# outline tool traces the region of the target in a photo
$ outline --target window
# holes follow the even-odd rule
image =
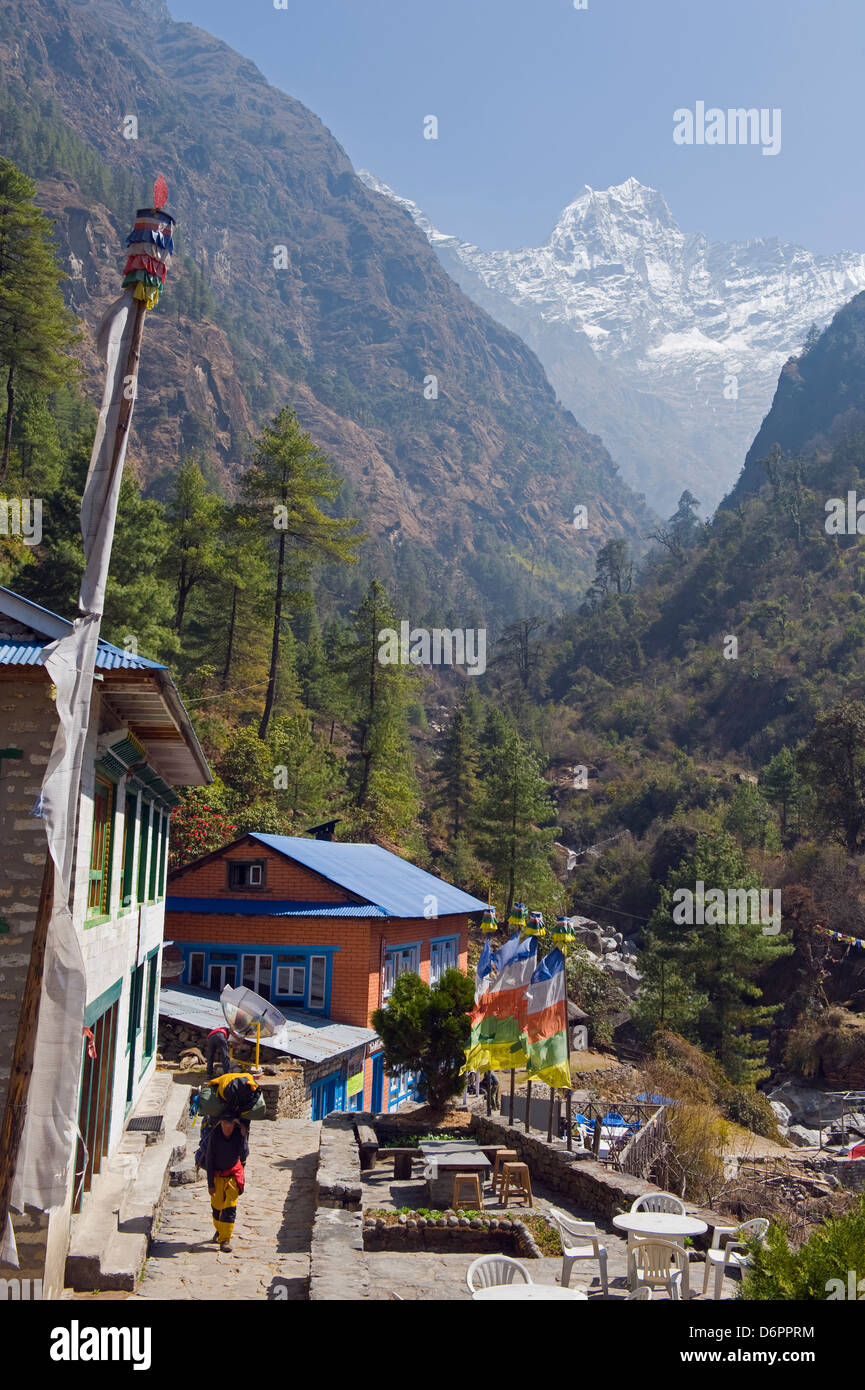
[[[306,969],[302,966],[279,965],[277,969],[277,983],[276,992],[277,996],[290,996],[303,998],[305,993]]]
[[[121,907],[129,907],[132,902],[133,876],[135,845],[135,835],[137,819],[137,795],[133,793],[127,793],[125,801],[122,890]]]
[[[153,807],[151,812],[152,822],[152,843],[150,859],[148,901],[152,902],[156,901],[156,890],[159,853],[159,843],[161,832],[162,813]]]
[[[310,977],[308,1008],[313,1009],[324,1009],[326,1001],[326,988],[327,958],[323,956],[311,956],[309,961]]]
[[[88,913],[92,915],[105,915],[109,909],[111,840],[115,787],[97,776],[94,789],[94,815],[89,877],[88,902]]]
[[[142,801],[140,817],[139,856],[137,884],[137,903],[142,903],[146,901],[147,870],[147,853],[153,809],[152,804]]]
[[[272,955],[242,955],[242,983],[247,988],[269,1000],[271,995],[272,965]]]
[[[227,865],[228,873],[227,886],[231,889],[261,888],[265,886],[266,876],[266,866],[265,861],[228,861]]]
[[[430,946],[430,970],[429,981],[431,985],[436,983],[446,969],[457,967],[459,938],[455,937],[447,940],[432,942]]]
[[[204,977],[204,965],[205,957],[204,952],[191,952],[188,959],[188,974],[187,976],[189,985],[202,985]]]
[[[418,957],[419,949],[417,945],[409,947],[400,947],[387,951],[385,956],[383,978],[383,999],[388,998],[392,991],[396,978],[406,970],[418,973]]]
[[[148,971],[146,1015],[144,1049],[144,1060],[145,1064],[153,1055],[155,1043],[155,1026],[158,952],[150,958],[148,965]]]
[[[236,964],[219,964],[211,963],[209,971],[209,989],[221,994],[222,990],[227,986],[235,988],[237,979],[237,969]]]
[[[170,813],[166,811],[163,815],[160,848],[160,858],[158,886],[158,895],[161,899],[165,896],[166,880],[166,863],[170,818]]]

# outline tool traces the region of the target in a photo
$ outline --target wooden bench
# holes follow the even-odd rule
[[[407,1180],[412,1178],[412,1160],[423,1157],[417,1148],[407,1147],[378,1147],[376,1158],[378,1164],[390,1159],[394,1161],[394,1180]]]
[[[369,1126],[360,1124],[355,1126],[360,1156],[360,1163],[361,1171],[369,1171],[375,1169],[379,1146],[375,1131]]]

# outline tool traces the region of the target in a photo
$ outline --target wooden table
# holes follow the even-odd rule
[[[515,1282],[511,1284],[491,1286],[477,1289],[472,1295],[473,1301],[536,1301],[540,1300],[581,1301],[588,1301],[586,1293],[580,1290],[532,1283]]]
[[[613,1218],[613,1226],[628,1233],[629,1261],[628,1277],[631,1284],[631,1263],[630,1256],[635,1244],[640,1240],[647,1240],[654,1236],[659,1240],[682,1241],[685,1237],[706,1233],[708,1224],[699,1219],[673,1212],[656,1212],[640,1210],[619,1214]],[[683,1276],[683,1293],[687,1297],[689,1290],[689,1262],[686,1257]]]
[[[419,1149],[425,1163],[425,1175],[428,1181],[430,1206],[436,1207],[441,1201],[450,1206],[453,1190],[453,1176],[459,1172],[478,1172],[482,1185],[488,1179],[492,1165],[489,1159],[475,1141],[431,1141],[420,1144]]]

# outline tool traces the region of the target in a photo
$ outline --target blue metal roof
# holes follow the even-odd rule
[[[234,899],[229,897],[193,898],[171,896],[166,899],[166,911],[295,917],[338,918],[361,918],[384,917],[388,915],[382,908],[370,903],[347,903],[329,904],[318,901],[272,900],[262,899]]]
[[[167,669],[164,665],[120,649],[105,641],[99,640],[95,665],[97,670],[128,669],[132,670],[149,669]],[[43,664],[43,654],[45,646],[57,639],[47,638],[43,641],[22,641],[0,640],[0,666],[39,666]]]
[[[278,836],[253,832],[251,837],[372,904],[379,906],[388,917],[413,918],[426,916],[430,918],[483,911],[487,904],[440,879],[379,846],[314,840],[298,837]]]

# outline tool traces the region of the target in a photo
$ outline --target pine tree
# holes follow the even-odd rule
[[[436,772],[441,804],[447,809],[449,834],[452,842],[464,837],[478,793],[478,769],[479,757],[471,715],[464,701],[455,711],[444,736]]]
[[[506,896],[506,916],[510,913],[517,891],[542,910],[549,910],[558,895],[558,886],[550,866],[549,857],[556,830],[544,827],[555,815],[548,785],[542,775],[538,761],[512,724],[505,718],[500,725],[502,738],[488,752],[485,762],[484,785],[477,811],[478,823],[477,846],[479,854],[488,861]]]
[[[656,1023],[690,1025],[690,1033],[716,1057],[735,1084],[752,1084],[769,1073],[762,1065],[768,1048],[768,1039],[755,1037],[756,1031],[765,1031],[780,1006],[761,1006],[762,992],[757,983],[758,976],[772,961],[791,952],[792,947],[781,935],[765,935],[761,921],[739,921],[738,916],[751,916],[706,904],[704,924],[677,923],[673,918],[675,889],[688,889],[696,898],[698,881],[704,884],[706,894],[716,888],[726,895],[729,889],[759,889],[759,883],[739,846],[726,831],[700,834],[695,851],[671,871],[649,924],[649,944],[642,963],[649,975],[650,989],[640,1009],[644,1023],[650,1021],[653,998],[657,1010]]]
[[[32,202],[37,188],[10,160],[0,157],[0,369],[6,377],[6,415],[0,481],[5,479],[10,459],[17,387],[26,382],[47,391],[58,387],[77,373],[77,364],[68,354],[77,337],[72,316],[65,308],[59,285],[64,275],[56,259],[49,220]]]
[[[418,797],[408,736],[406,712],[412,697],[411,678],[404,666],[379,660],[382,643],[379,635],[385,628],[395,628],[394,614],[383,585],[374,579],[364,599],[352,616],[352,627],[347,635],[342,667],[356,704],[349,778],[353,823],[361,833],[394,836],[406,831],[414,822],[418,809]]]
[[[802,794],[802,781],[794,754],[788,747],[784,745],[773,757],[762,772],[760,785],[765,796],[778,811],[782,841],[786,841],[789,819],[798,809]]]
[[[334,518],[321,511],[320,500],[334,501],[340,489],[340,479],[327,457],[315,446],[309,435],[302,432],[295,413],[286,406],[262,432],[252,462],[243,479],[243,492],[274,539],[272,546],[274,569],[271,655],[265,704],[259,728],[260,738],[266,735],[276,695],[280,648],[283,636],[284,606],[289,599],[289,583],[300,589],[313,559],[326,557],[348,563],[355,558],[354,549],[359,540],[354,521]]]
[[[174,628],[179,636],[182,632],[188,599],[195,588],[218,574],[222,561],[217,541],[224,504],[207,487],[198,462],[192,458],[182,462],[177,474],[172,495],[166,508],[169,542],[165,563],[167,573],[176,585]]]

